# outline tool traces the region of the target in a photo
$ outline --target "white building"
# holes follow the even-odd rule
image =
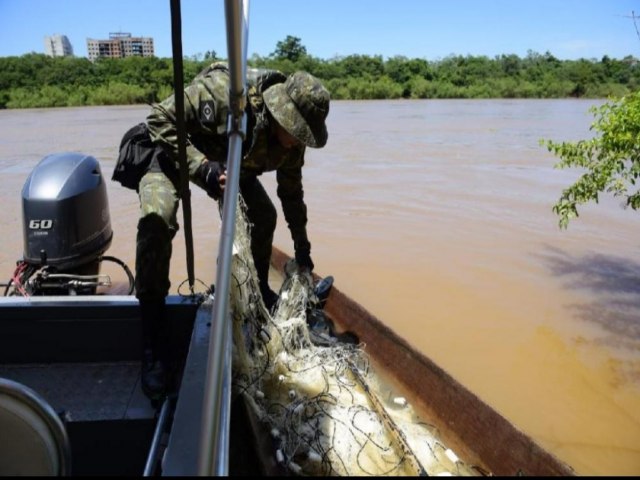
[[[154,43],[152,38],[148,37],[132,37],[131,33],[123,32],[109,33],[109,39],[87,39],[87,48],[89,60],[94,61],[98,58],[122,58],[132,56],[138,56],[147,57],[154,56]]]
[[[44,40],[45,54],[52,57],[73,56],[73,49],[66,35],[55,34],[50,36],[45,36]]]

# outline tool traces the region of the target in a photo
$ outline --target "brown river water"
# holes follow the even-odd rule
[[[334,101],[328,121],[329,141],[325,149],[308,151],[304,175],[312,254],[318,275],[334,275],[335,284],[538,442],[583,475],[640,475],[640,213],[622,208],[622,200],[603,197],[599,205],[588,205],[564,232],[550,206],[580,172],[553,169],[556,159],[538,144],[539,139],[576,140],[591,136],[589,107],[603,102],[590,100],[443,100],[435,101]],[[32,168],[48,153],[79,151],[97,157],[107,181],[114,240],[107,254],[125,261],[133,270],[137,216],[137,194],[109,180],[122,134],[148,114],[148,106],[18,110],[0,110],[0,206],[4,246],[0,253],[0,270],[7,281],[23,251],[21,189]],[[197,186],[192,192],[196,277],[207,285],[214,282],[220,222],[216,205]],[[187,279],[183,232],[173,241],[172,294]],[[280,210],[275,244],[291,254],[292,244]],[[264,174],[263,181],[278,207],[274,174]],[[103,271],[124,282],[123,270],[103,264]]]

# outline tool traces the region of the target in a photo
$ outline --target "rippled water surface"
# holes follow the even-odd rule
[[[553,169],[556,159],[538,144],[539,139],[574,140],[591,136],[589,107],[600,102],[576,100],[450,100],[442,101],[334,101],[328,121],[329,141],[325,149],[308,151],[304,175],[312,253],[319,275],[333,275],[337,285],[488,403],[582,475],[640,475],[640,213],[622,209],[620,199],[602,198],[600,204],[585,207],[565,232],[559,229],[551,207],[562,191],[579,173]],[[139,106],[0,111],[0,171],[2,178],[0,221],[5,246],[0,253],[0,270],[7,280],[22,252],[21,189],[30,171],[48,152],[79,151],[98,157],[105,177],[110,178],[120,139],[129,126],[144,120],[149,107]],[[216,206],[196,187],[192,194],[197,279],[213,283],[220,223]],[[108,253],[134,266],[137,194],[107,181],[114,240]],[[182,231],[173,244],[172,291],[187,278]],[[292,244],[280,210],[276,244],[291,253]],[[265,174],[263,182],[276,200],[274,174]]]

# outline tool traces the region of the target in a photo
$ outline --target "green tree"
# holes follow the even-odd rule
[[[361,77],[381,77],[384,73],[384,63],[381,55],[372,56],[366,55],[350,55],[348,56],[337,60],[338,66],[342,71],[344,76],[356,78]]]
[[[277,41],[276,48],[272,55],[278,59],[287,59],[293,62],[297,62],[302,57],[307,55],[306,47],[303,46],[300,38],[289,35],[282,41]]]
[[[626,198],[627,205],[636,210],[640,207],[640,191],[636,185],[640,170],[640,100],[640,92],[635,92],[590,109],[595,118],[591,128],[596,134],[592,139],[573,142],[557,142],[550,140],[541,140],[548,150],[560,159],[555,168],[563,168],[577,167],[586,170],[575,183],[564,190],[557,203],[553,206],[553,210],[559,217],[560,228],[567,228],[569,221],[578,216],[578,206],[592,201],[597,203],[600,194],[604,192]]]
[[[325,60],[308,55],[299,38],[290,35],[278,44],[275,52],[265,57],[254,54],[249,60],[250,66],[277,69],[286,74],[299,70],[308,71],[326,83],[335,99],[414,98],[564,98],[574,96],[593,98],[618,98],[640,89],[640,63],[632,55],[619,60],[605,56],[601,59],[559,60],[548,52],[540,54],[530,50],[524,60],[513,54],[494,57],[452,55],[437,61],[405,57],[400,55],[385,59],[380,55],[358,55],[338,56]],[[136,57],[117,59],[103,58],[91,63],[87,58],[67,57],[49,57],[42,54],[31,53],[18,57],[0,57],[0,109],[56,106],[61,105],[113,104],[121,102],[159,101],[173,92],[173,66],[170,58]],[[183,80],[187,83],[218,57],[213,49],[183,59]]]

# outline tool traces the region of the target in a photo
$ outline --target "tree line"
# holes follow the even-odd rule
[[[268,57],[254,54],[248,61],[250,67],[278,69],[287,74],[297,70],[306,70],[323,81],[334,99],[401,99],[488,98],[598,98],[621,97],[637,90],[640,85],[640,66],[636,57],[568,60],[559,60],[548,52],[541,54],[530,50],[524,58],[511,53],[490,58],[486,56],[452,55],[436,60],[396,56],[385,59],[379,55],[351,55],[329,59],[320,59],[308,54],[299,37],[287,36]],[[121,59],[99,59],[92,63],[87,58],[71,57],[50,57],[35,52],[16,57],[0,57],[0,108],[20,108],[139,104],[160,101],[173,93],[173,67],[171,58],[143,57],[129,57]],[[187,84],[195,75],[212,62],[219,59],[213,50],[204,54],[183,58],[184,80]]]

